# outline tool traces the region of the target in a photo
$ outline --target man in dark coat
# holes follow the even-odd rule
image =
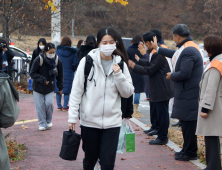
[[[193,42],[189,32],[189,28],[184,24],[177,24],[172,30],[173,35],[173,39],[179,49],[177,51],[158,47],[156,38],[154,37],[153,48],[157,50],[159,54],[172,58],[173,73],[167,73],[167,79],[171,79],[174,83],[174,103],[172,115],[171,117],[179,119],[181,122],[184,141],[183,149],[179,152],[175,154],[175,159],[183,161],[193,160],[197,159],[197,138],[195,134],[197,122],[198,107],[199,87],[199,83],[201,79],[203,71],[203,61],[200,49],[198,45]]]
[[[159,128],[157,134],[158,136],[156,140],[151,140],[149,143],[152,145],[164,145],[168,143],[168,139],[167,134],[168,136],[169,118],[169,110],[168,112],[169,101],[173,96],[173,91],[172,84],[171,80],[166,80],[166,73],[170,71],[170,69],[166,59],[162,56],[156,52],[156,50],[152,48],[151,40],[152,42],[155,35],[155,33],[151,32],[149,32],[145,34],[144,33],[143,37],[145,44],[148,48],[149,51],[150,49],[150,57],[148,61],[147,60],[139,59],[138,55],[136,58],[139,64],[140,65],[136,65],[132,60],[129,60],[129,65],[135,72],[140,74],[149,75],[150,79],[150,110],[152,113],[157,115],[157,121],[159,125]]]

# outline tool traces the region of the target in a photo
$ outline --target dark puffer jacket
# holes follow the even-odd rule
[[[174,102],[173,111],[171,116],[172,118],[176,118],[183,121],[192,121],[197,120],[198,108],[199,89],[199,85],[203,72],[203,60],[201,55],[199,51],[194,47],[188,47],[183,50],[178,59],[176,64],[175,71],[176,72],[172,73],[171,78],[174,83],[174,97],[175,95]],[[163,48],[160,47],[158,52],[164,56],[166,56],[170,58],[172,58],[174,54],[177,51]],[[182,42],[178,45],[176,46],[179,48],[185,43],[188,41],[192,41],[192,37],[188,37],[187,39]]]
[[[63,94],[70,94],[71,92],[72,85],[74,77],[74,73],[76,70],[79,62],[78,61],[77,53],[77,49],[66,46],[61,46],[60,44],[57,48],[56,54],[57,54],[62,62],[64,67],[63,66],[64,80],[64,85]],[[56,85],[55,93],[59,93],[59,90],[57,86]]]
[[[82,58],[86,56],[93,48],[91,46],[87,45],[81,45],[77,53],[77,54],[79,61],[80,62]]]
[[[57,70],[58,70],[58,74],[56,77],[52,78],[51,77],[49,73],[49,67],[50,67],[46,60],[46,56],[45,53],[41,53],[43,54],[39,54],[43,57],[43,63],[41,67],[40,64],[40,58],[39,56],[34,60],[33,65],[31,69],[30,75],[33,80],[32,85],[33,90],[41,94],[45,95],[50,93],[54,91],[55,89],[55,78],[57,79],[57,85],[59,89],[59,91],[63,90],[63,67],[62,63],[60,59],[58,59]],[[46,85],[46,83],[48,80],[50,84]],[[58,57],[57,55],[56,57]]]
[[[132,81],[133,79],[133,84],[135,89],[135,93],[142,93],[144,92],[145,84],[145,79],[144,75],[142,75],[135,73],[133,70],[129,73],[131,73]],[[138,49],[138,45],[134,45],[130,46],[127,50],[127,51],[129,59],[136,63],[137,65],[137,62],[135,58],[135,54],[139,56],[139,58],[142,58],[142,56],[139,51]]]

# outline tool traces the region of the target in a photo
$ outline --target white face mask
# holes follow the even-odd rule
[[[116,44],[109,44],[105,45],[100,45],[100,51],[106,56],[111,56],[112,54],[116,49]]]
[[[40,46],[38,47],[42,50],[43,50],[45,46],[38,45]]]
[[[46,54],[48,58],[53,59],[55,56],[55,54]]]

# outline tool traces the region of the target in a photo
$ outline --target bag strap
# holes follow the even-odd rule
[[[43,58],[40,54],[39,56],[40,60],[40,65],[39,63],[40,67],[43,65]]]
[[[56,56],[55,63],[56,67],[58,64],[58,62],[59,58],[57,54]]]
[[[84,73],[85,78],[84,87],[84,91],[86,91],[87,84],[87,80],[90,73],[92,67],[94,66],[92,57],[89,55],[87,55],[86,58],[85,66]],[[93,76],[92,77],[93,79]]]

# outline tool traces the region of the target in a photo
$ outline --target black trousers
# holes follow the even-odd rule
[[[158,135],[158,139],[163,140],[164,140],[168,139],[167,134],[168,136],[169,120],[169,100],[161,102],[150,102],[150,106],[151,120],[152,128],[158,130],[157,135]],[[153,124],[152,122],[153,120]]]
[[[220,154],[221,150],[220,145],[220,141],[219,136],[205,136],[206,158],[207,166],[207,170],[221,170],[221,159]]]
[[[83,161],[83,166],[84,170],[94,170],[94,167],[99,157],[101,166],[101,170],[113,170],[114,168],[115,161],[116,157],[116,153],[118,144],[118,140],[120,131],[120,127],[115,128],[103,129],[99,129],[81,126],[81,133],[83,144],[83,150],[85,153],[85,157]]]
[[[196,131],[197,122],[196,120],[194,121],[180,121],[181,123],[182,130],[184,142],[182,152],[186,155],[193,157],[196,157],[197,155],[197,149],[198,151],[197,142],[197,136],[195,135]]]

